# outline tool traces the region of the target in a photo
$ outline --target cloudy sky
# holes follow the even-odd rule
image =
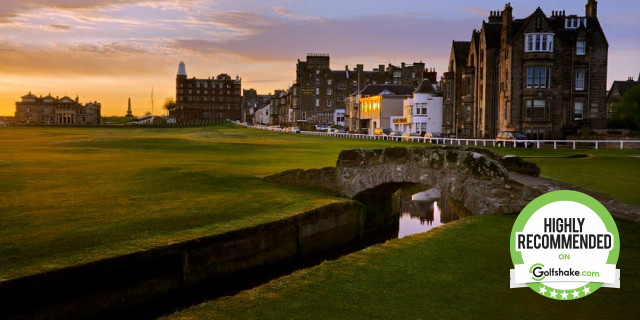
[[[294,81],[296,59],[305,59],[306,53],[329,53],[333,69],[340,69],[362,63],[369,70],[381,64],[422,61],[442,74],[445,70],[452,40],[468,41],[472,30],[479,27],[491,10],[502,10],[506,1],[449,0],[445,1],[405,0],[324,0],[320,1],[278,0],[0,0],[0,115],[13,115],[18,98],[27,93],[79,96],[81,101],[97,100],[103,103],[103,115],[125,115],[128,96],[132,98],[134,113],[141,114],[151,109],[151,92],[153,87],[157,114],[163,100],[175,94],[175,75],[180,61],[185,60],[188,75],[203,78],[225,73],[242,76],[244,88],[254,88],[263,94],[287,87]],[[636,0],[608,1],[601,0],[598,7],[598,15],[610,45],[608,80],[626,80],[628,76],[637,77],[640,70],[640,12]],[[567,14],[583,15],[587,0],[553,1],[549,0],[527,1],[511,0],[515,18],[525,18],[539,6],[549,15],[552,10],[565,10]]]

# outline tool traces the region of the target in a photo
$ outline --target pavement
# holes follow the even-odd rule
[[[557,190],[572,190],[581,192],[589,195],[601,202],[613,216],[638,222],[640,222],[640,207],[619,201],[608,195],[582,188],[568,183],[545,178],[529,176],[521,173],[513,172],[509,172],[510,179],[545,193]]]

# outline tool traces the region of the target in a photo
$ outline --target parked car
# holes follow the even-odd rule
[[[315,130],[320,131],[325,131],[329,128],[327,126],[323,125],[315,125]]]
[[[406,132],[404,133],[403,133],[401,137],[402,137],[402,141],[409,142],[414,141],[413,137],[420,137],[420,134],[411,132]]]
[[[299,133],[297,134],[301,133],[301,131],[298,127],[290,127],[289,130],[289,132],[294,133]]]
[[[400,141],[403,134],[403,132],[401,131],[392,131],[388,134],[388,136],[393,138],[391,139],[394,140]]]
[[[514,142],[516,146],[522,146],[526,148],[531,148],[533,143],[530,141],[526,141],[527,137],[524,133],[515,131],[502,131],[497,134],[496,140],[496,144],[500,147],[512,145],[513,146]]]
[[[389,134],[393,131],[389,128],[377,128],[375,129],[374,130],[374,135],[391,135]]]

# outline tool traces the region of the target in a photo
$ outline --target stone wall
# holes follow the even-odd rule
[[[175,304],[196,289],[206,286],[212,290],[246,274],[300,260],[336,247],[359,243],[363,235],[365,209],[363,205],[354,201],[343,201],[315,209],[284,220],[154,249],[26,277],[0,282],[0,319],[74,319],[99,316],[106,319],[105,314],[151,305],[156,309],[164,303]],[[127,311],[129,318],[136,317]]]

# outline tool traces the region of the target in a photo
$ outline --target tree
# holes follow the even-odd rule
[[[633,129],[640,129],[640,85],[636,85],[636,86],[626,91],[623,95],[621,100],[613,106],[613,111],[614,117],[623,121],[628,126]]]
[[[176,109],[177,105],[174,99],[170,97],[169,97],[165,99],[163,106],[163,108],[169,112],[170,112]]]

